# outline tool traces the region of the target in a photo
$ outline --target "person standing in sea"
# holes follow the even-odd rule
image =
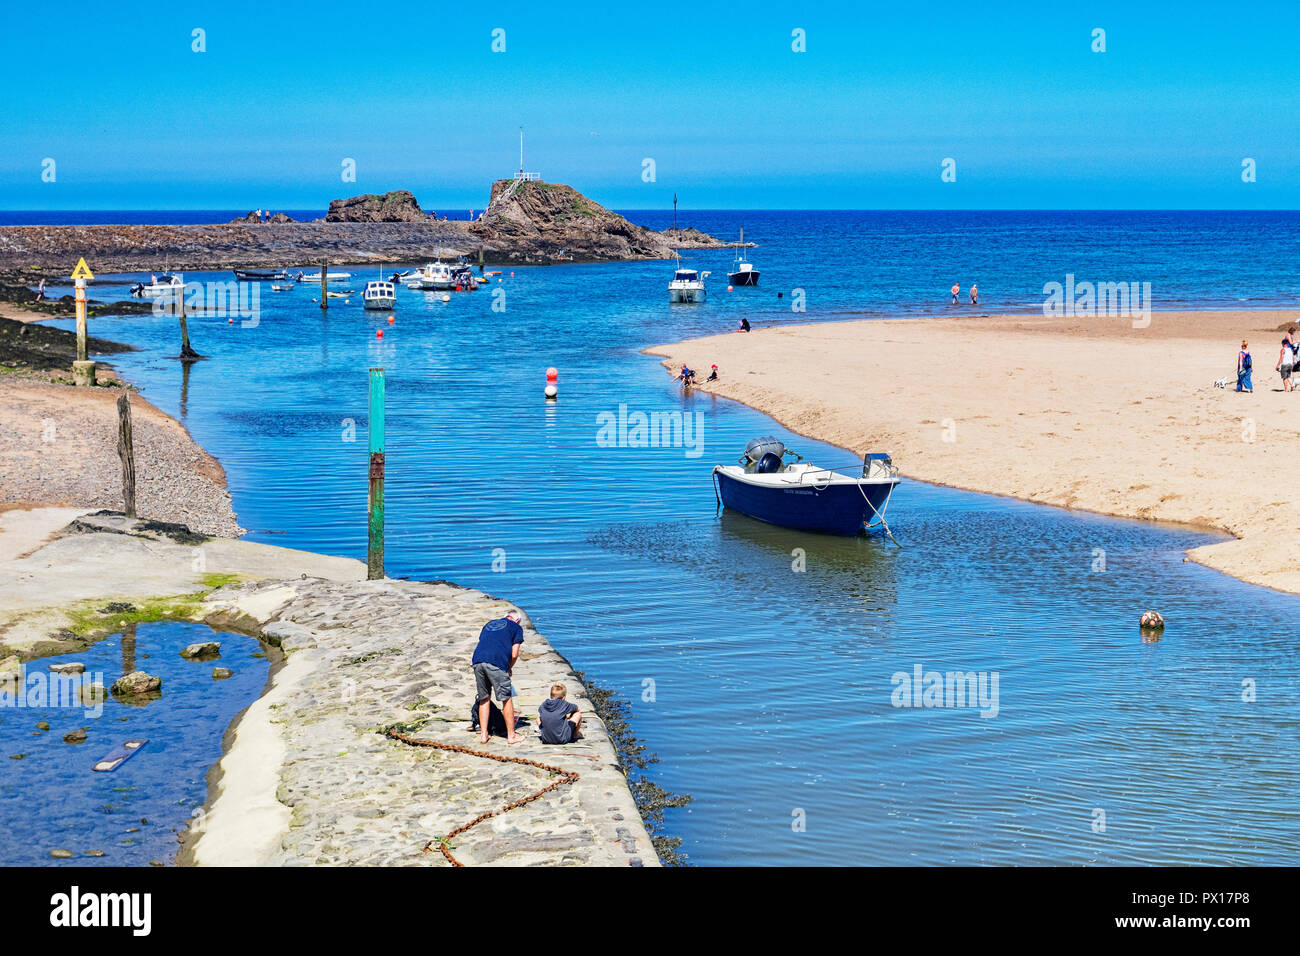
[[[519,612],[512,609],[504,617],[492,620],[483,626],[471,662],[476,684],[476,700],[479,710],[480,740],[483,745],[489,742],[490,702],[493,692],[501,704],[507,731],[507,743],[513,745],[524,739],[515,733],[514,689],[511,682],[513,667],[517,660],[523,636]]]
[[[954,283],[951,289],[951,304],[957,305],[959,301],[960,286],[959,283]]]
[[[978,304],[978,292],[977,285],[973,283],[969,291],[970,302],[973,306]]]
[[[1237,379],[1236,392],[1253,392],[1251,377],[1252,367],[1252,360],[1248,348],[1248,341],[1243,339],[1239,353],[1237,367]]]

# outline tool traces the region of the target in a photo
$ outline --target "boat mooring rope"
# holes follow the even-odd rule
[[[864,500],[876,516],[888,536],[898,547],[902,548],[902,546],[893,535],[884,517],[882,511],[878,511],[870,501],[869,498],[862,489],[861,485],[856,485]],[[886,510],[896,485],[895,483],[890,489],[883,506]],[[867,525],[868,529],[874,525]]]
[[[455,867],[465,866],[453,856],[449,848],[451,839],[464,833],[486,820],[526,805],[565,784],[574,784],[581,776],[576,772],[520,757],[512,757],[471,749],[463,746],[410,737],[394,730],[387,730],[386,736],[412,746],[426,747],[480,757],[505,763],[514,763],[537,768],[556,775],[557,779],[547,786],[530,795],[493,810],[486,811],[469,822],[458,827],[436,840],[429,841],[424,848],[424,852],[430,852],[435,844],[450,864]]]

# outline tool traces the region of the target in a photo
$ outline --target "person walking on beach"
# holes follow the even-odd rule
[[[41,279],[38,286],[37,298],[36,301],[44,301],[45,299],[46,280]]]
[[[951,288],[951,304],[958,305],[959,299],[960,287],[958,283],[955,282]]]
[[[549,699],[541,704],[539,710],[539,740],[545,744],[565,744],[584,738],[581,729],[582,714],[578,707],[565,699],[567,690],[564,684],[558,683],[552,685]]]
[[[504,617],[487,622],[482,629],[472,659],[472,667],[476,683],[476,700],[479,710],[480,742],[486,745],[489,741],[490,700],[494,693],[501,705],[507,731],[507,743],[513,745],[524,739],[515,733],[514,689],[511,682],[513,667],[517,660],[523,636],[519,612],[511,609]]]
[[[972,284],[969,294],[970,302],[973,305],[978,305],[978,292],[977,285]]]
[[[1239,353],[1237,367],[1237,379],[1236,392],[1253,392],[1251,377],[1252,369],[1252,360],[1248,348],[1248,341],[1243,339]]]
[[[1291,378],[1295,363],[1296,352],[1289,335],[1283,339],[1278,362],[1274,369],[1280,372],[1284,392],[1289,392],[1293,390]]]

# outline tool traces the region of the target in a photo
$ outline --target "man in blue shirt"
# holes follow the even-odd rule
[[[507,743],[514,744],[523,739],[515,734],[514,690],[510,680],[523,638],[519,612],[512,610],[505,617],[490,621],[482,628],[472,660],[476,689],[482,745],[489,742],[488,725],[492,692],[501,703],[507,729]]]

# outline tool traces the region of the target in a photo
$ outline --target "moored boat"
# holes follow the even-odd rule
[[[287,281],[289,278],[287,270],[283,269],[276,270],[258,269],[232,269],[237,279],[244,281]]]
[[[896,468],[887,454],[871,453],[864,456],[862,476],[856,477],[817,467],[788,451],[782,442],[774,438],[760,438],[750,442],[737,465],[714,466],[713,474],[720,505],[755,519],[786,528],[847,537],[878,526],[889,532],[884,515],[898,481]],[[785,458],[792,455],[797,460],[787,465]]]
[[[423,266],[410,275],[406,277],[405,283],[408,288],[424,290],[450,290],[455,288],[456,283],[451,266],[439,259]]]
[[[668,286],[670,303],[701,303],[705,301],[706,289],[700,273],[693,269],[678,268]]]
[[[754,268],[753,264],[746,259],[743,251],[744,247],[744,234],[742,226],[740,233],[740,250],[734,263],[734,268],[728,275],[729,285],[734,286],[758,286],[760,271]]]
[[[178,275],[165,274],[161,276],[151,275],[149,283],[138,282],[130,288],[130,294],[138,298],[147,298],[170,297],[182,292],[185,284],[182,276]]]
[[[396,300],[395,288],[392,282],[380,280],[368,281],[363,291],[363,308],[374,310],[389,310],[394,308]]]
[[[309,274],[305,274],[300,271],[292,277],[299,282],[320,282],[322,275],[318,272]],[[342,281],[351,278],[352,274],[347,272],[327,272],[325,277],[327,282]]]

